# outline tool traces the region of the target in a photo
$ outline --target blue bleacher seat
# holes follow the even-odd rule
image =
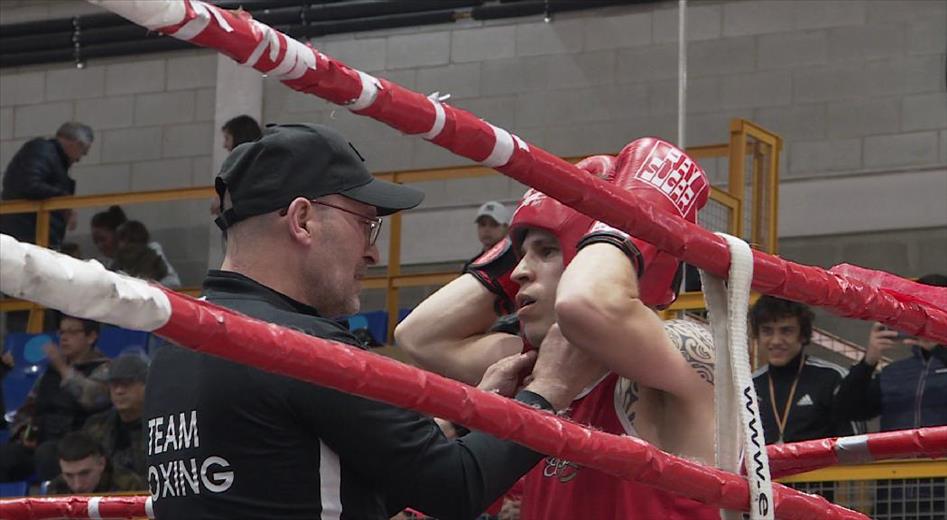
[[[22,497],[27,495],[28,487],[28,481],[16,481],[10,482],[0,483],[0,498],[5,498]]]

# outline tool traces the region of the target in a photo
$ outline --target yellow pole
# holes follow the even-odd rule
[[[743,214],[744,186],[744,175],[746,151],[746,138],[742,120],[736,119],[731,121],[730,138],[729,173],[729,181],[728,192],[740,202],[735,209],[733,216],[735,220],[735,236],[743,238]]]
[[[394,329],[397,324],[399,308],[399,299],[398,288],[395,284],[396,280],[400,273],[401,230],[402,218],[401,213],[397,213],[388,218],[390,225],[390,232],[389,251],[386,281],[386,305],[388,317],[388,323],[386,343],[392,344]]]
[[[35,230],[36,234],[35,239],[36,245],[43,247],[49,247],[50,221],[51,212],[42,205],[37,212],[36,226]],[[45,309],[38,305],[32,305],[31,307],[26,329],[28,333],[39,333],[43,331],[44,323]]]

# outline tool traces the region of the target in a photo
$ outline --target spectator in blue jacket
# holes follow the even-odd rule
[[[933,426],[947,425],[947,347],[932,340],[910,337],[876,323],[872,328],[864,358],[850,370],[848,375],[843,381],[837,396],[839,403],[838,410],[854,420],[865,420],[880,416],[880,429],[886,431]],[[872,378],[882,354],[899,343],[910,346],[912,350],[912,356],[891,363]],[[920,278],[918,282],[927,285],[947,287],[947,275],[931,274]]]

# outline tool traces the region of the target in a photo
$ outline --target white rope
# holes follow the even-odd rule
[[[178,24],[184,19],[186,13],[185,8],[185,3],[179,0],[87,0],[91,3],[102,7],[151,30]]]
[[[741,443],[744,451],[750,492],[750,518],[754,520],[773,520],[772,483],[757,397],[751,376],[747,335],[747,314],[753,271],[753,257],[749,245],[741,239],[722,233],[716,233],[728,242],[731,261],[727,282],[701,270],[700,272],[717,355],[715,367],[716,437],[717,464],[721,469],[739,473]],[[720,513],[723,519],[730,520],[742,518],[740,513],[728,511]],[[742,429],[732,426],[737,419],[741,419]]]
[[[59,310],[69,315],[108,323],[131,329],[149,331],[160,328],[168,322],[171,314],[170,302],[162,290],[141,280],[109,271],[96,260],[83,261],[34,245],[20,242],[8,235],[0,234],[0,287],[4,293],[14,297],[29,300],[47,307]]]

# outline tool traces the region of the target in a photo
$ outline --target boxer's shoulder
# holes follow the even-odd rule
[[[708,326],[689,320],[676,319],[664,321],[664,329],[670,340],[686,359],[688,363],[704,381],[713,384],[713,377],[715,358],[715,354],[711,332]]]

